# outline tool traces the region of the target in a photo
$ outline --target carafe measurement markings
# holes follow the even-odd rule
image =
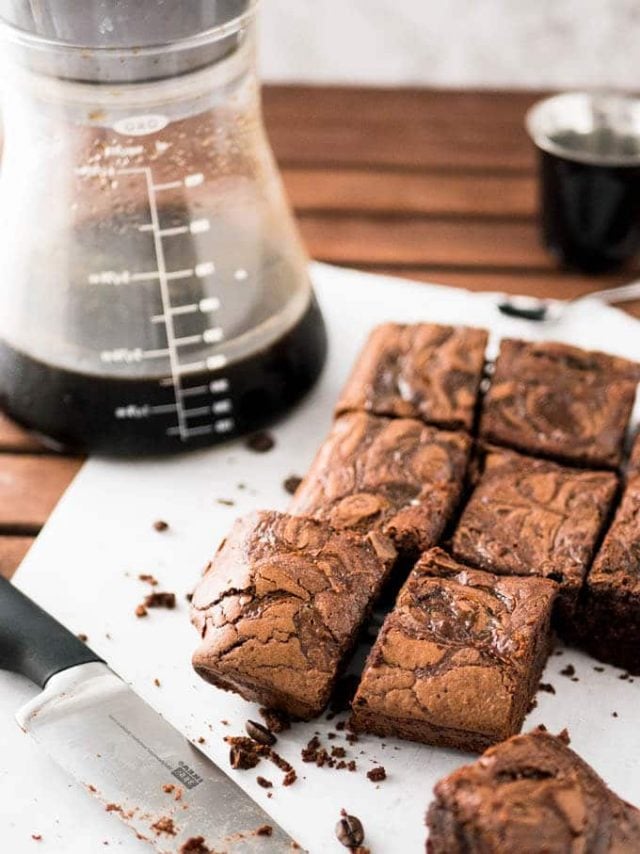
[[[215,265],[212,261],[202,262],[192,268],[174,271],[167,270],[163,239],[188,235],[205,234],[211,227],[208,219],[195,219],[186,225],[163,229],[161,225],[157,197],[158,192],[195,187],[203,183],[205,177],[200,174],[189,175],[184,180],[154,185],[152,169],[148,167],[117,169],[109,167],[84,167],[78,170],[79,175],[141,175],[145,180],[151,221],[138,227],[139,232],[153,234],[157,269],[135,273],[127,271],[104,271],[89,275],[89,284],[109,284],[117,286],[138,282],[159,281],[162,313],[149,318],[153,324],[165,324],[168,347],[151,350],[119,348],[102,353],[103,361],[114,364],[130,363],[169,357],[171,376],[160,381],[161,386],[173,389],[174,403],[159,406],[133,405],[118,407],[116,417],[123,419],[135,418],[139,419],[176,413],[177,425],[166,430],[168,435],[177,436],[185,443],[189,438],[214,433],[221,434],[231,432],[234,428],[232,399],[226,397],[201,406],[194,405],[199,397],[223,395],[229,391],[229,381],[223,378],[196,387],[183,387],[184,378],[196,372],[221,370],[228,362],[222,353],[196,362],[187,363],[181,360],[180,349],[194,345],[219,343],[225,338],[222,327],[207,328],[200,334],[177,337],[174,321],[176,317],[199,313],[207,315],[220,309],[220,300],[215,297],[206,297],[196,303],[174,307],[171,302],[170,282],[205,277],[215,274]],[[213,415],[213,423],[190,427],[189,420]]]

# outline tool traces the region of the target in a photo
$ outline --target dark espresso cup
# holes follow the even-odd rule
[[[614,270],[632,259],[640,250],[640,98],[614,94],[565,93],[539,102],[527,113],[526,127],[539,153],[542,238],[545,245],[565,267],[593,274]]]

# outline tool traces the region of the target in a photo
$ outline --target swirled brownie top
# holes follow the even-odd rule
[[[549,577],[559,582],[565,596],[575,596],[582,583],[617,488],[617,478],[613,473],[572,469],[544,460],[533,459],[510,451],[493,451],[487,455],[479,482],[462,515],[452,541],[454,554],[461,559],[481,568],[500,574]]]
[[[395,610],[388,616],[368,660],[361,683],[353,703],[354,728],[465,749],[479,750],[518,731],[538,681],[549,650],[549,617],[557,586],[553,582],[536,578],[501,577],[465,567],[439,549],[433,549],[421,557],[400,594]]]
[[[491,386],[484,402],[480,431],[482,436],[492,442],[529,453],[589,467],[615,468],[621,464],[625,437],[640,376],[640,365],[622,358],[598,352],[592,352],[564,344],[544,342],[540,343],[506,339],[502,341]]]
[[[472,442],[466,434],[439,430],[414,419],[391,419],[354,412],[338,418],[330,434],[321,447],[309,472],[297,492],[289,510],[292,514],[312,516],[325,521],[337,528],[350,528],[364,533],[376,528],[391,537],[400,550],[408,552],[423,551],[436,544],[455,509],[462,487]]]
[[[202,639],[193,659],[194,667],[203,678],[224,689],[236,691],[246,698],[306,719],[320,713],[326,704],[343,659],[354,643],[363,620],[389,572],[396,554],[392,544],[380,534],[373,533],[365,538],[349,531],[338,532],[315,520],[271,512],[257,512],[237,521],[218,551],[192,597],[192,620]]]
[[[451,429],[471,429],[483,370],[488,333],[482,329],[425,324],[405,325],[389,323],[378,327],[372,332],[338,401],[337,414],[360,410],[379,415],[418,418],[428,424]]]
[[[556,737],[539,728],[528,735],[518,735],[490,749],[473,764],[461,768],[439,782],[434,789],[435,798],[426,817],[429,830],[428,851],[432,854],[467,854],[471,852],[491,852],[495,854],[515,854],[519,852],[544,852],[548,854],[633,854],[639,850],[640,830],[640,812],[613,793],[599,776],[568,746],[565,732]]]

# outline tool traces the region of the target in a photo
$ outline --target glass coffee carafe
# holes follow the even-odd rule
[[[319,376],[327,351],[324,325],[309,282],[307,265],[263,128],[255,55],[255,3],[250,0],[191,0],[187,5],[161,0],[85,0],[0,0],[3,144],[0,183],[0,405],[17,420],[63,447],[109,454],[165,453],[212,443],[262,427],[298,401]]]

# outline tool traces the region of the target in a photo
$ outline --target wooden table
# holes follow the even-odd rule
[[[570,297],[631,279],[633,272],[596,279],[560,272],[539,243],[536,219],[534,155],[523,128],[523,115],[539,94],[289,87],[268,87],[265,92],[265,110],[269,131],[310,255],[324,261],[479,290],[487,289],[543,296]],[[0,415],[0,572],[10,577],[83,461],[50,454],[21,430]],[[640,303],[629,307],[640,318]]]

